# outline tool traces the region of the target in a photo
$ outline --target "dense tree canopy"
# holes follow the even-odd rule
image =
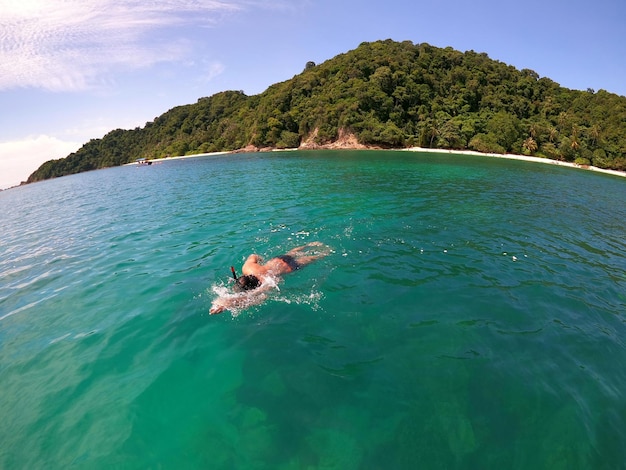
[[[161,158],[169,156],[240,149],[246,146],[284,148],[297,147],[313,134],[320,145],[337,139],[340,129],[353,133],[362,144],[388,148],[419,146],[429,148],[468,149],[485,152],[526,154],[626,171],[626,98],[603,91],[566,89],[528,69],[519,70],[474,51],[463,52],[421,44],[385,40],[361,45],[354,50],[317,65],[308,61],[303,72],[289,80],[271,86],[260,95],[246,96],[243,92],[229,91],[199,99],[197,103],[173,108],[142,128],[112,131],[100,139],[94,139],[64,159],[46,162],[28,178],[28,182],[131,162],[138,158]]]

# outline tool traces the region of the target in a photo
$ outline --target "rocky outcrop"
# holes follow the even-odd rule
[[[319,130],[317,127],[309,136],[308,138],[301,143],[299,149],[370,149],[376,147],[367,146],[359,143],[357,138],[354,134],[347,131],[343,128],[339,129],[337,140],[322,144],[316,142]]]

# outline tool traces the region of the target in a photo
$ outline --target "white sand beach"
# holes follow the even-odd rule
[[[164,162],[173,160],[177,160],[193,158],[211,156],[221,155],[233,153],[234,152],[225,151],[221,152],[202,153],[189,155],[169,157],[150,159],[145,159],[142,163],[139,160],[125,164],[126,165],[143,165],[147,163],[152,164]]]
[[[456,154],[482,156],[526,161],[567,167],[587,170],[610,174],[616,176],[626,177],[626,172],[614,170],[603,169],[591,166],[584,165],[580,165],[573,163],[537,157],[521,155],[509,154],[483,153],[474,151],[464,150],[430,149],[431,148],[411,147],[412,148],[402,149],[402,150],[414,152]]]
[[[160,161],[165,161],[181,159],[194,158],[200,157],[211,156],[222,155],[231,153],[233,152],[223,151],[222,152],[218,152],[204,153],[181,156],[167,157],[157,160]],[[156,160],[151,160],[154,161]]]

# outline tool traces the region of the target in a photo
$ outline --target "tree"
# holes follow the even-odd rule
[[[517,141],[519,134],[519,120],[514,116],[503,111],[500,111],[490,119],[487,125],[487,129],[495,138],[499,145],[505,149],[505,151],[511,151],[515,142]]]
[[[592,145],[595,146],[599,138],[600,134],[600,127],[596,124],[594,124],[589,130],[589,134],[590,140]]]
[[[459,125],[453,120],[448,120],[450,121],[445,122],[441,128],[439,139],[439,146],[441,147],[455,149],[461,149],[465,148],[465,142],[460,131]]]
[[[492,134],[478,134],[472,138],[469,143],[469,148],[476,151],[486,153],[494,153],[503,154],[506,152],[505,148],[498,144],[496,137]]]
[[[433,148],[433,144],[435,140],[439,135],[440,133],[438,128],[438,124],[436,120],[432,120],[430,125],[429,132],[430,141],[429,142],[429,148]]]
[[[293,132],[287,131],[283,131],[280,136],[280,139],[277,144],[277,148],[295,148],[299,146],[300,142],[300,138],[298,134]]]
[[[526,152],[524,153],[533,154],[537,151],[538,147],[536,142],[532,137],[528,137],[528,138],[524,140],[522,147]]]
[[[558,137],[558,131],[555,127],[551,127],[549,130],[549,141],[551,142],[555,142]]]

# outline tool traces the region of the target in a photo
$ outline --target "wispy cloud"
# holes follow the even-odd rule
[[[70,153],[77,150],[80,146],[77,142],[63,141],[55,137],[44,135],[32,136],[19,141],[9,142],[0,142],[0,189],[5,189],[17,185],[26,180],[31,173],[37,169],[40,165],[49,160],[64,157]]]
[[[237,12],[245,8],[244,3],[232,1],[190,0],[0,0],[0,90],[22,87],[31,87],[57,91],[85,90],[105,83],[107,74],[115,70],[150,66],[158,62],[183,60],[191,46],[183,36],[160,34],[169,27],[209,26],[219,21],[225,14]]]

